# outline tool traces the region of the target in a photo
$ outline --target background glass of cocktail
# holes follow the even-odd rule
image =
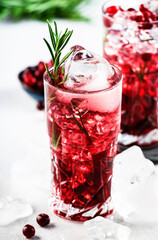
[[[98,215],[105,216],[112,213],[113,209],[111,201],[111,185],[113,161],[117,148],[117,139],[120,129],[121,92],[122,87],[121,82],[122,76],[120,70],[113,66],[114,76],[110,79],[111,87],[97,91],[80,91],[70,90],[60,87],[53,86],[47,72],[44,76],[46,114],[51,153],[52,167],[52,186],[51,205],[57,215],[71,220],[84,221],[92,218]],[[50,73],[54,72],[52,67]]]
[[[120,6],[120,1],[106,1],[103,7],[104,38],[103,55],[111,64],[116,64],[121,70],[123,74],[122,106],[121,131],[119,138],[119,144],[122,150],[134,144],[141,146],[144,151],[145,155],[152,160],[158,160],[158,33],[158,19],[156,11],[158,8],[158,1],[150,1],[144,5],[137,2],[124,1]],[[156,150],[152,151],[154,147]]]

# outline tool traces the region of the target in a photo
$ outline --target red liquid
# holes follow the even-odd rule
[[[47,99],[47,113],[48,133],[50,138],[50,142],[52,161],[53,187],[52,190],[52,203],[55,213],[61,217],[64,217],[71,220],[84,221],[98,215],[105,216],[113,212],[111,205],[111,184],[113,163],[113,159],[116,154],[117,148],[117,138],[120,128],[120,98],[116,100],[118,101],[113,111],[101,112],[98,107],[96,101],[96,111],[89,110],[88,101],[90,101],[86,95],[82,94],[82,98],[76,98],[68,99],[73,96],[72,92],[68,94],[57,90],[53,92],[53,87],[45,84],[46,91],[53,99],[53,101],[49,101],[49,96]],[[88,135],[87,135],[78,127],[72,115],[74,114],[79,123],[84,125]],[[119,97],[121,95],[120,86],[118,87]],[[54,146],[57,139],[59,140],[57,147]],[[80,119],[79,112],[80,112],[82,119]]]
[[[148,134],[155,129],[158,131],[158,49],[156,43],[157,40],[148,40],[153,37],[149,37],[146,41],[140,39],[143,34],[146,34],[148,36],[150,30],[154,27],[156,31],[157,24],[152,24],[150,29],[146,28],[143,29],[139,27],[140,25],[138,24],[138,28],[132,29],[128,29],[114,30],[113,25],[116,21],[115,17],[111,16],[111,25],[109,26],[106,25],[106,20],[110,18],[107,13],[104,16],[104,23],[107,29],[106,35],[106,39],[104,43],[104,57],[112,64],[119,66],[123,74],[122,104],[121,133],[126,134],[137,137],[135,141],[131,142],[132,144],[129,143],[129,145],[136,144],[143,146],[148,146],[158,144],[158,137],[151,137],[148,142],[142,141],[143,137]],[[122,11],[122,17],[126,22],[131,17],[131,24],[133,24],[134,15],[137,15],[136,11]],[[126,34],[128,30],[130,34]]]

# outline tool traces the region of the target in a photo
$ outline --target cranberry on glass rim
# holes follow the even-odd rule
[[[122,150],[132,145],[139,145],[144,151],[145,155],[155,161],[158,160],[158,12],[157,14],[158,5],[158,1],[150,1],[145,4],[141,4],[138,2],[132,2],[132,5],[124,1],[120,6],[118,1],[107,1],[103,6],[103,21],[105,33],[103,51],[103,55],[110,63],[118,66],[121,70],[123,74],[122,106],[121,131],[119,138],[119,144]],[[152,148],[156,148],[155,149],[152,155]]]

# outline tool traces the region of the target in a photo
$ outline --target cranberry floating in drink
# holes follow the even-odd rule
[[[146,149],[150,147],[154,147],[158,146],[158,11],[157,13],[158,5],[158,1],[151,1],[146,3],[145,5],[132,1],[132,8],[125,0],[121,6],[118,6],[118,1],[107,1],[103,7],[103,20],[105,32],[104,45],[104,50],[103,55],[110,63],[118,66],[122,70],[123,76],[122,108],[121,131],[119,138],[120,145],[123,149],[134,144],[141,146],[143,148],[146,155],[153,160],[158,160],[158,150],[155,149],[152,156],[152,152]]]
[[[51,204],[56,214],[67,219],[80,221],[84,221],[92,218],[98,215],[105,216],[112,213],[113,209],[111,201],[111,181],[112,177],[113,161],[117,148],[117,138],[120,130],[121,76],[120,70],[110,64],[104,59],[88,51],[80,46],[74,46],[69,53],[69,57],[59,65],[57,71],[53,68],[48,69],[44,76],[46,114],[52,161],[52,189]]]

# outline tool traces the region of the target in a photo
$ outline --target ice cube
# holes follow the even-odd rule
[[[88,51],[82,47],[78,46],[74,46],[72,49],[74,50],[72,54],[69,58],[67,62],[65,64],[65,73],[69,75],[68,76],[67,80],[64,84],[64,87],[70,89],[77,91],[83,90],[88,91],[95,91],[105,89],[110,87],[110,82],[107,80],[110,79],[114,74],[114,72],[112,67],[108,62],[108,61],[101,57]]]
[[[30,204],[22,200],[18,199],[14,200],[9,197],[1,197],[0,200],[0,226],[8,225],[9,224],[21,218],[26,217],[32,214],[33,212],[33,210]]]
[[[117,240],[128,240],[131,231],[128,227],[114,222],[108,219],[102,218],[104,217],[97,217],[91,220],[86,221],[84,224],[84,225],[87,230],[88,235],[90,240]]]
[[[151,161],[146,159],[143,154],[141,150],[138,146],[134,146],[120,154],[116,156],[114,163],[113,176],[112,191],[112,195],[114,203],[115,210],[126,220],[130,221],[134,221],[134,218],[141,222],[153,222],[158,221],[158,207],[156,203],[158,200],[158,178],[155,166]]]
[[[88,108],[88,100],[86,99],[78,98],[74,98],[72,99],[71,100],[71,104],[73,111],[81,114],[81,116],[82,116],[87,113],[89,109]]]

